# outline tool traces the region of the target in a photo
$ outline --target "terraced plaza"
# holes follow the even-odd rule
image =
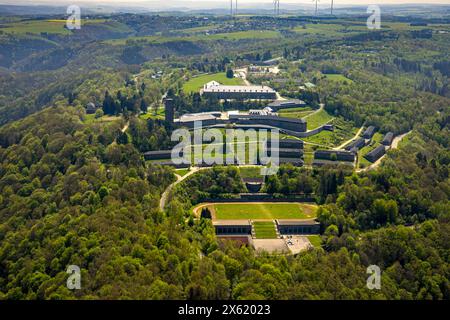
[[[318,206],[316,204],[295,202],[290,203],[262,202],[247,202],[245,203],[205,203],[196,206],[193,210],[196,217],[205,216],[210,216],[218,236],[230,239],[231,238],[247,236],[255,248],[274,253],[275,252],[296,253],[307,248],[314,246],[320,246],[320,238],[313,237],[319,230],[319,225],[315,220],[317,213]],[[314,241],[308,240],[312,235]],[[293,235],[296,241],[291,240]]]

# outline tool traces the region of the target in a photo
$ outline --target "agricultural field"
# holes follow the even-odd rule
[[[275,228],[274,222],[272,221],[256,221],[252,223],[255,231],[255,235],[257,239],[275,239],[277,238],[277,234]]]
[[[230,41],[249,40],[254,40],[275,39],[282,36],[278,31],[268,30],[252,30],[248,31],[244,31],[225,33],[220,33],[209,35],[206,34],[192,35],[184,37],[152,36],[132,37],[125,39],[116,39],[104,41],[107,43],[113,45],[125,45],[128,41],[135,42],[151,44],[160,44],[172,42],[187,41],[191,42],[210,41],[215,41],[226,40]]]
[[[55,34],[68,35],[72,33],[72,31],[66,28],[66,20],[35,20],[17,21],[2,25],[4,26],[1,30],[6,33],[17,34],[34,34],[38,35],[42,33]],[[104,27],[113,31],[122,32],[129,32],[130,30],[127,26],[118,22],[114,21],[110,21],[103,19],[82,20],[81,21],[81,27],[89,25],[101,25]]]
[[[226,77],[226,73],[222,73],[208,74],[195,77],[192,78],[183,85],[183,91],[186,93],[190,93],[197,92],[207,83],[212,81],[216,81],[224,85],[243,85],[244,83],[242,79],[238,78],[230,78]]]
[[[285,219],[315,219],[318,206],[314,204],[300,203],[217,203],[208,205],[215,219],[224,220],[234,220],[245,219],[262,220]]]

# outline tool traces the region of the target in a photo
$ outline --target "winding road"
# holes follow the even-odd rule
[[[208,168],[204,168],[192,167],[190,172],[183,176],[176,174],[175,175],[177,179],[178,180],[168,186],[161,196],[160,202],[160,206],[159,204],[161,210],[165,210],[164,209],[167,203],[168,198],[172,189],[178,184],[187,178],[191,175],[203,169],[207,169]]]

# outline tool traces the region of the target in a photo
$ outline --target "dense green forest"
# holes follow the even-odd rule
[[[20,32],[22,22],[0,17],[5,27],[0,32],[0,299],[450,299],[450,158],[449,23],[428,21],[431,25],[410,30],[410,26],[391,17],[383,31],[361,30],[362,20],[296,18],[242,17],[242,25],[222,17],[173,17],[124,14],[93,23],[78,33]],[[266,177],[264,191],[275,197],[299,193],[313,195],[320,207],[318,212],[323,246],[294,255],[273,256],[233,242],[217,241],[210,219],[193,219],[192,206],[214,196],[231,197],[246,190],[239,168],[219,166],[197,172],[175,187],[164,210],[159,209],[161,194],[176,180],[175,169],[145,161],[141,152],[171,148],[172,125],[163,120],[161,98],[166,94],[175,100],[176,113],[259,108],[265,103],[204,100],[198,93],[183,92],[184,82],[204,73],[221,72],[274,57],[282,57],[280,64],[286,83],[270,77],[250,80],[274,86],[286,97],[303,99],[314,108],[324,102],[326,111],[356,129],[364,125],[376,125],[382,133],[409,134],[376,170],[358,172],[339,167],[303,168],[283,165],[275,176]],[[382,290],[368,290],[366,267],[374,263],[382,269]],[[81,266],[82,289],[69,291],[66,286],[68,264]],[[300,90],[297,81],[314,83],[315,90]],[[91,102],[98,108],[95,114],[86,114],[85,106]],[[344,81],[331,81],[329,74],[341,75]]]

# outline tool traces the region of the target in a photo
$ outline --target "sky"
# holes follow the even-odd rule
[[[190,6],[197,7],[199,2],[204,3],[209,3],[213,6],[228,5],[230,0],[202,0],[198,1],[188,0],[110,0],[0,0],[0,4],[32,4],[61,5],[65,5],[69,3],[74,4],[88,4],[93,5],[97,4],[106,5],[126,5],[131,6],[135,5],[142,6],[174,6],[174,5],[178,6],[182,5],[188,7]],[[450,4],[450,0],[334,0],[336,6],[352,4],[360,5],[379,4],[377,5],[398,4],[428,4],[432,3],[441,4]],[[239,0],[237,1],[243,5],[248,6],[252,4],[256,5],[258,4],[265,3],[269,4],[273,2],[273,0]],[[307,5],[312,4],[312,0],[281,0],[281,4],[285,3]],[[331,0],[319,0],[319,4],[324,5],[331,2]]]

